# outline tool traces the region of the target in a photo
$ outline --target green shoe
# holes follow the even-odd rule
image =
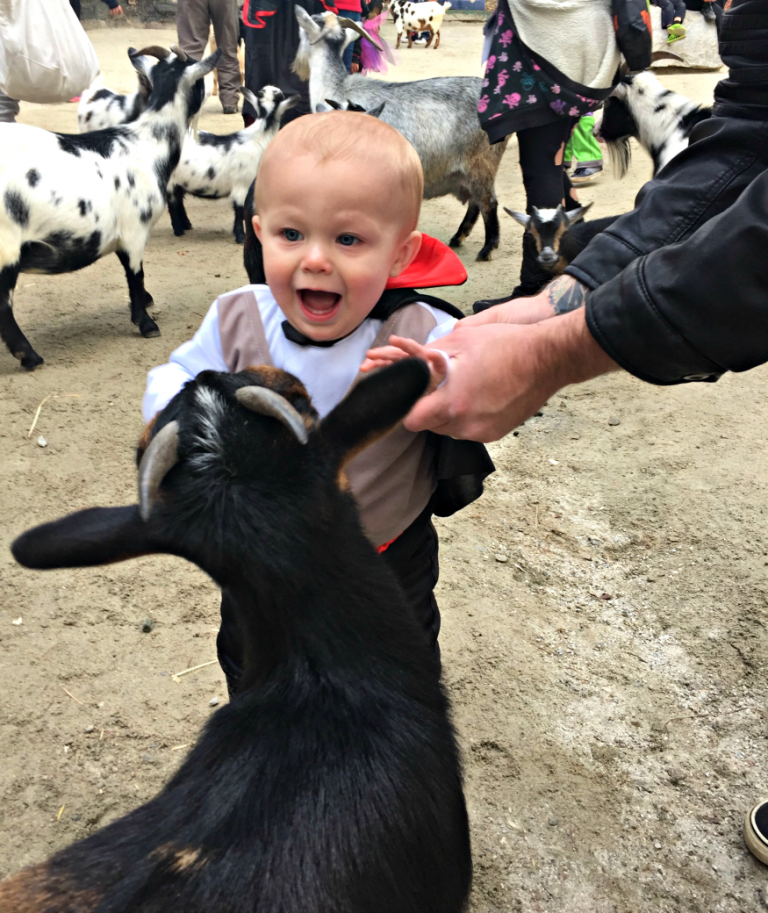
[[[673,23],[667,28],[668,36],[667,44],[671,44],[685,38],[686,36],[686,31],[685,26],[681,23]]]

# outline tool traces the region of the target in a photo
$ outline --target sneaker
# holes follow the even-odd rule
[[[710,22],[716,22],[716,15],[714,11],[714,2],[703,2],[701,13],[705,21]]]
[[[418,45],[426,45],[427,41],[427,39],[422,38],[418,38],[413,41],[413,44]]]
[[[564,161],[563,163],[563,167],[566,172],[570,171],[573,166],[573,160],[569,161]]]
[[[762,862],[768,865],[768,799],[763,799],[747,813],[744,826],[744,836],[748,849]]]
[[[687,33],[685,27],[682,23],[672,23],[667,29],[668,37],[667,44],[671,44],[676,42],[685,38]]]
[[[572,183],[577,184],[588,183],[594,180],[603,170],[603,165],[593,165],[584,167],[580,166],[576,168],[570,179]]]
[[[223,114],[228,115],[232,115],[237,113],[238,109],[237,105],[231,105],[227,106],[223,106]]]

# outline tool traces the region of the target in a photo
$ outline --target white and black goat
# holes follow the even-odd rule
[[[428,199],[451,194],[469,207],[450,245],[457,248],[465,240],[481,213],[485,224],[485,243],[476,258],[487,261],[499,243],[498,205],[494,187],[497,171],[506,146],[506,140],[491,146],[478,121],[477,106],[482,80],[474,77],[440,77],[410,82],[391,83],[347,73],[340,57],[344,48],[361,33],[368,38],[358,24],[329,12],[311,16],[299,5],[294,11],[301,29],[299,49],[293,67],[302,79],[308,80],[311,108],[328,99],[340,102],[351,101],[369,111],[386,102],[380,118],[401,132],[412,144],[420,157],[424,174],[424,197]]]
[[[436,0],[426,0],[426,2],[413,2],[413,0],[400,0],[396,7],[396,12],[393,4],[393,17],[395,21],[397,36],[396,48],[399,49],[404,32],[408,42],[408,48],[413,47],[413,33],[429,32],[429,37],[424,48],[429,48],[434,38],[434,50],[440,46],[440,30],[445,14],[451,7],[449,0],[443,3],[436,2]]]
[[[711,108],[696,103],[684,96],[666,89],[652,72],[646,70],[635,75],[624,73],[615,89],[595,116],[594,136],[605,141],[608,147],[615,173],[621,178],[626,174],[631,160],[631,138],[635,138],[652,158],[654,175],[675,156],[688,146],[690,135],[695,125],[711,116]],[[656,52],[655,58],[662,56],[681,58],[664,52]]]
[[[203,99],[202,78],[215,66],[220,52],[196,63],[175,46],[171,51],[154,46],[138,53],[157,58],[151,76],[153,86],[145,111],[135,122],[80,135],[57,134],[22,124],[0,124],[0,338],[26,369],[33,369],[44,360],[36,353],[16,323],[12,309],[12,295],[20,272],[73,273],[109,253],[116,253],[125,271],[130,295],[131,319],[143,336],[159,336],[158,328],[145,309],[154,302],[144,287],[143,255],[150,231],[165,207],[167,183],[179,160],[182,141],[192,116],[198,111]]]
[[[181,235],[192,227],[184,207],[184,196],[188,194],[205,199],[230,198],[234,209],[233,234],[237,243],[244,243],[244,203],[249,186],[254,181],[262,154],[279,129],[283,114],[298,103],[299,95],[287,97],[276,86],[264,86],[256,96],[243,86],[240,91],[254,109],[256,119],[250,126],[232,134],[222,135],[198,131],[197,140],[191,130],[185,138],[179,163],[171,178],[168,189],[168,207],[174,234]]]
[[[187,384],[149,427],[140,446],[139,505],[84,510],[26,532],[11,547],[18,562],[33,569],[93,566],[155,553],[176,555],[196,564],[230,594],[244,648],[243,686],[231,703],[214,712],[183,764],[157,797],[89,837],[0,883],[0,909],[5,913],[127,911],[154,913],[456,913],[465,910],[471,881],[470,841],[458,750],[436,658],[394,576],[363,533],[353,495],[347,491],[342,468],[349,459],[400,421],[427,387],[429,374],[425,363],[411,358],[363,380],[320,422],[299,380],[273,368],[258,368],[232,375],[206,371]]]
[[[105,87],[101,75],[97,77],[88,89],[83,92],[78,107],[78,129],[81,134],[135,121],[146,109],[148,97],[152,90],[151,71],[156,61],[151,56],[138,55],[135,48],[128,48],[128,56],[138,75],[138,87],[136,91],[127,95],[117,93]]]

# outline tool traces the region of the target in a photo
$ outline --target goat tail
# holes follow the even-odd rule
[[[630,137],[623,137],[617,140],[606,141],[614,175],[619,178],[625,177],[629,169],[631,162],[632,155],[630,141]]]

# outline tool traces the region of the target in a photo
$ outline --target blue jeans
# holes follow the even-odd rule
[[[355,42],[353,41],[348,45],[343,54],[342,59],[345,67],[348,73],[351,72],[351,66]],[[344,16],[358,23],[362,21],[361,17],[361,13],[347,10],[340,10],[340,15]]]

